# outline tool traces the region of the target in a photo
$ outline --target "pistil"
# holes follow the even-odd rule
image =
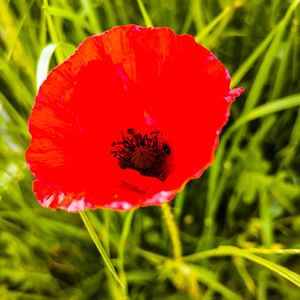
[[[145,176],[155,177],[163,181],[165,180],[167,176],[165,168],[166,159],[170,152],[170,148],[167,142],[163,140],[162,135],[159,131],[154,131],[149,134],[143,135],[135,132],[133,128],[127,129],[127,136],[122,131],[122,140],[114,143],[111,145],[116,149],[110,152],[116,157],[121,168],[124,169],[130,168],[138,171]]]

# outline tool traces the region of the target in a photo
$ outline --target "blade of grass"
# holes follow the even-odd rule
[[[293,13],[297,7],[300,2],[299,0],[295,0],[297,1],[293,1],[279,25],[278,29],[270,47],[265,56],[261,66],[256,76],[248,97],[247,97],[243,111],[244,112],[248,111],[256,105],[260,97],[268,77],[270,71],[274,61],[278,53],[279,49],[281,45],[281,41],[284,34],[289,23],[291,17]]]
[[[225,299],[235,300],[239,300],[243,299],[239,295],[232,291],[224,285],[219,282],[216,277],[212,272],[205,268],[198,266],[199,265],[188,264],[187,267],[195,274],[198,281],[204,284],[213,290],[221,294]]]
[[[123,0],[114,0],[117,13],[118,13],[119,18],[121,22],[121,24],[129,24],[129,19],[128,19],[126,7],[123,6],[125,6],[123,2]]]
[[[242,249],[232,246],[221,246],[217,248],[210,250],[200,252],[187,256],[183,257],[183,260],[191,262],[194,262],[205,258],[223,256],[235,256],[244,258],[254,262],[263,266],[285,278],[300,288],[300,276],[294,272],[284,267],[279,265],[260,257],[253,254],[246,249]]]
[[[232,18],[234,14],[235,8],[233,1],[229,4],[229,8],[227,12],[220,20],[220,21],[215,28],[210,34],[206,40],[207,41],[203,41],[204,45],[205,45],[211,49],[212,48],[216,46],[217,44],[224,31]]]
[[[99,18],[97,18],[95,10],[92,5],[90,0],[81,0],[82,5],[87,13],[90,21],[91,23],[90,30],[92,27],[93,33],[98,34],[102,32],[103,31],[100,24]]]
[[[30,138],[30,135],[27,130],[27,123],[19,113],[13,106],[7,98],[0,92],[0,113],[1,111],[1,104],[3,104],[3,106],[5,109],[5,110],[18,125],[26,137]]]
[[[294,39],[293,48],[293,52],[292,61],[293,59],[292,68],[292,78],[291,78],[293,82],[298,82],[299,78],[299,62],[300,44],[299,39],[300,29],[299,27],[300,13],[299,9],[295,11],[295,16],[293,22],[295,26],[291,27],[293,28],[291,29],[295,31],[295,37],[299,37]]]
[[[75,47],[71,44],[63,43],[57,44],[59,43],[54,43],[47,45],[42,51],[40,57],[38,61],[37,70],[37,77],[36,82],[37,80],[37,90],[38,90],[43,81],[47,78],[49,66],[51,58],[54,53],[59,47],[63,47],[66,53],[67,52],[73,53],[75,51]]]
[[[265,247],[270,248],[273,242],[273,241],[272,218],[270,210],[270,205],[268,196],[268,192],[265,188],[261,188],[259,198],[259,215],[262,223],[261,228],[262,228],[261,233],[262,241]]]
[[[268,300],[267,291],[267,278],[268,274],[267,274],[266,270],[261,270],[258,274],[258,289],[257,296],[258,300]]]
[[[12,55],[15,48],[16,43],[20,41],[19,40],[18,38],[21,31],[30,13],[30,10],[34,2],[35,1],[31,1],[28,5],[26,12],[21,21],[18,27],[15,38],[14,39],[10,46],[10,48],[7,55],[7,61],[9,61],[10,60]]]
[[[193,18],[193,6],[191,5],[189,5],[188,13],[187,14],[184,21],[183,26],[182,24],[181,34],[184,34],[188,32],[192,24]]]
[[[101,243],[94,229],[87,216],[85,212],[81,212],[79,213],[91,237],[94,243],[103,259],[108,269],[111,273],[112,275],[120,285],[120,286],[124,288],[124,286],[114,268]]]
[[[112,224],[111,217],[111,211],[107,210],[103,210],[101,214],[103,217],[102,223],[100,220],[100,215],[99,210],[94,211],[88,210],[86,212],[87,216],[93,225],[95,229],[99,236],[101,236],[102,242],[105,250],[108,257],[110,257],[110,252],[111,244],[116,247],[119,245],[115,243],[117,238],[111,230],[110,225]],[[109,292],[111,299],[115,299],[118,300],[120,293],[123,293],[123,288],[120,290],[116,283],[116,282],[109,269],[106,267],[105,271],[108,281],[107,283]],[[123,284],[123,280],[121,279],[121,280]]]
[[[271,96],[271,99],[275,99],[279,98],[284,85],[286,82],[286,74],[289,60],[291,56],[291,52],[292,46],[295,36],[295,30],[292,30],[289,34],[288,40],[285,44],[283,54],[277,74]]]
[[[177,1],[179,0],[174,0],[169,2],[169,15],[168,26],[174,30],[176,32],[177,32],[178,24],[176,21],[177,13],[177,9],[178,5]]]
[[[60,41],[59,36],[58,38],[56,30],[51,16],[48,12],[47,10],[48,6],[48,0],[44,0],[44,3],[43,1],[46,16],[47,24],[49,32],[49,34],[53,43],[59,43]],[[55,54],[58,63],[59,63],[63,62],[65,58],[61,50],[58,50]]]
[[[24,107],[25,109],[29,111],[32,105],[33,99],[33,95],[32,93],[34,89],[34,84],[32,85],[26,85],[26,84],[15,71],[11,65],[5,63],[0,56],[0,73],[1,79],[2,79],[7,83],[11,90],[12,97],[18,101],[20,105]]]
[[[256,289],[255,284],[252,278],[247,271],[245,265],[244,259],[243,259],[239,257],[233,257],[233,261],[245,285],[249,291],[254,297]]]
[[[260,58],[260,57],[264,52],[265,51],[272,40],[274,36],[278,29],[278,25],[273,28],[273,29],[261,43],[252,53],[243,63],[234,74],[232,77],[231,82],[231,88],[235,88],[238,84],[253,66],[256,60]]]
[[[37,70],[37,79],[36,77],[37,90],[38,90],[43,81],[47,78],[49,65],[51,58],[54,52],[58,45],[56,42],[45,47],[42,51],[40,57],[38,61]]]
[[[228,131],[231,133],[238,128],[244,124],[250,121],[260,118],[265,117],[271,114],[284,110],[299,106],[300,104],[300,94],[296,94],[277,100],[273,101],[257,107],[250,111],[235,122]]]
[[[231,134],[241,126],[246,123],[256,119],[265,117],[278,112],[295,107],[300,106],[300,94],[297,94],[273,101],[257,107],[252,110],[237,120],[222,137],[222,142],[219,147],[218,152],[218,156],[216,156],[215,162],[223,157],[224,150],[225,145]],[[218,163],[217,165],[219,165],[219,161]]]
[[[137,248],[134,249],[137,254],[143,257],[154,264],[156,264],[155,265],[164,263],[168,258],[168,257],[163,256],[146,250],[135,247]]]
[[[279,10],[280,12],[279,4],[281,0],[274,0],[272,5],[272,9],[271,18],[272,25],[276,24],[276,18],[278,14]]]
[[[84,16],[79,15],[79,14],[67,9],[54,6],[48,6],[46,9],[47,12],[52,16],[54,16],[64,18],[77,23],[78,25],[87,29],[89,29],[89,24],[84,18]]]
[[[154,27],[152,22],[146,9],[145,8],[145,7],[142,0],[137,0],[138,4],[139,7],[141,12],[144,19],[145,25],[148,27]]]
[[[215,27],[225,16],[229,13],[230,9],[231,8],[227,7],[217,16],[204,28],[195,36],[196,41],[199,43],[206,38],[206,37]]]
[[[120,239],[118,251],[119,255],[119,271],[121,279],[124,284],[125,290],[125,295],[126,297],[128,292],[127,289],[127,284],[126,275],[124,269],[124,251],[125,243],[128,237],[130,229],[133,216],[135,211],[134,210],[130,210],[126,215],[122,231]]]
[[[286,167],[290,164],[297,153],[297,147],[299,146],[300,140],[300,109],[299,107],[297,117],[291,132],[290,139],[287,147],[288,155],[284,155],[284,158],[281,164],[281,167]]]
[[[300,249],[274,249],[256,248],[247,248],[247,251],[253,253],[268,255],[279,254],[296,255],[300,255]]]
[[[206,25],[205,20],[204,13],[203,15],[204,10],[202,7],[202,1],[195,0],[191,0],[191,4],[190,5],[192,6],[193,18],[194,22],[197,32],[201,32],[205,26]]]
[[[104,6],[105,13],[108,19],[108,25],[110,28],[114,27],[118,25],[117,18],[115,14],[115,11],[110,0],[103,0],[102,2],[103,8]]]

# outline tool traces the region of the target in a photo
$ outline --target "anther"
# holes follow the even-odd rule
[[[120,167],[124,169],[130,168],[139,171],[142,175],[147,176],[155,177],[163,181],[168,177],[165,170],[165,166],[167,155],[169,155],[171,150],[167,142],[162,140],[162,134],[157,130],[150,133],[150,136],[138,133],[137,134],[133,128],[128,128],[126,137],[123,131],[121,133],[123,141],[113,142],[112,145],[116,150],[110,151],[117,159]]]

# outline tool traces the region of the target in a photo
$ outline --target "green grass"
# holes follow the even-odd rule
[[[152,299],[299,299],[300,289],[300,239],[300,47],[300,1],[258,0],[164,0],[102,0],[43,0],[0,0],[0,269],[0,299]],[[246,92],[233,104],[230,122],[223,130],[214,163],[199,180],[191,181],[172,203],[176,221],[179,226],[183,255],[182,261],[173,261],[172,246],[160,207],[150,207],[122,213],[104,210],[88,211],[87,215],[119,276],[126,288],[121,288],[106,267],[83,224],[80,215],[46,209],[39,206],[32,191],[32,178],[25,161],[24,154],[30,139],[27,129],[27,121],[37,90],[48,71],[69,56],[83,39],[117,25],[130,23],[141,25],[168,26],[178,33],[187,33],[196,37],[197,41],[210,49],[225,64],[232,76],[232,87],[244,86]]]

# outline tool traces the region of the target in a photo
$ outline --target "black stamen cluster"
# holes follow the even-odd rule
[[[163,181],[165,180],[167,176],[164,168],[166,156],[170,154],[170,148],[166,141],[162,141],[162,134],[157,130],[144,135],[135,132],[134,128],[129,128],[126,136],[122,130],[122,141],[114,142],[112,145],[116,150],[110,151],[118,160],[120,167],[123,169],[131,168],[139,171],[142,175],[146,176],[155,177]],[[133,155],[137,149],[148,149],[152,154],[153,163],[151,167],[146,169],[144,168],[137,168],[133,161]]]

